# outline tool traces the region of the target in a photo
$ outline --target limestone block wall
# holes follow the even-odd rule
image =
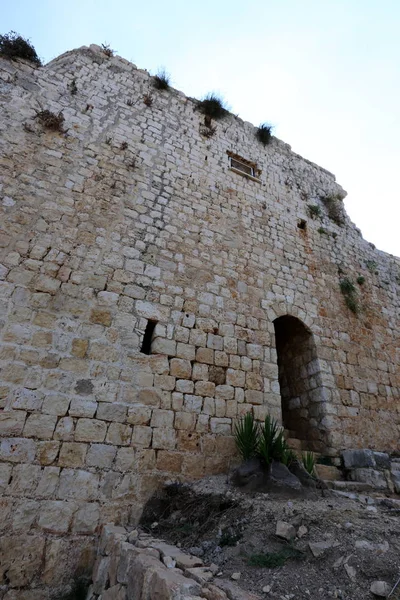
[[[399,448],[399,260],[373,248],[349,220],[336,196],[345,196],[332,174],[293,153],[289,146],[275,138],[266,148],[255,138],[255,127],[231,115],[211,124],[216,129],[211,137],[196,102],[177,91],[155,91],[151,76],[120,57],[107,57],[97,46],[68,52],[39,69],[22,62],[0,61],[0,247],[1,340],[0,361],[0,484],[3,495],[0,524],[4,530],[43,536],[95,536],[100,525],[111,521],[122,524],[136,520],[143,502],[166,477],[194,478],[227,470],[234,454],[233,431],[235,420],[251,409],[259,420],[268,412],[281,419],[282,411],[274,320],[287,314],[298,319],[311,335],[315,356],[299,363],[303,382],[313,377],[318,385],[309,384],[301,416],[318,435],[304,435],[300,444],[333,457],[342,449],[367,447],[391,453]],[[339,283],[346,277],[354,281],[360,310],[357,316],[347,308]],[[36,116],[43,109],[64,115],[63,132],[48,130]],[[229,168],[232,153],[254,164],[251,178]],[[149,356],[141,351],[148,322],[156,322]],[[309,205],[319,207],[311,217]]]

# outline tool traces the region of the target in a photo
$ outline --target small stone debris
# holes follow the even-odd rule
[[[276,527],[276,532],[275,532],[277,536],[288,541],[289,541],[295,538],[296,534],[296,529],[290,524],[286,522],[282,521],[278,521]]]
[[[330,541],[322,541],[320,542],[311,542],[309,543],[309,547],[314,557],[317,558],[323,555],[328,549],[332,548],[334,542]]]
[[[269,594],[270,593],[272,588],[270,587],[272,586],[267,585],[262,588],[263,593]]]
[[[385,598],[387,598],[391,590],[390,586],[387,582],[383,581],[374,581],[371,585],[370,589],[371,593],[378,597]]]
[[[176,561],[174,560],[169,556],[164,556],[163,559],[162,559],[165,566],[170,569],[173,568],[175,568],[176,564]]]
[[[298,530],[297,533],[297,537],[299,538],[303,538],[308,532],[307,526],[301,525]]]
[[[355,582],[356,580],[356,575],[357,573],[355,568],[346,563],[344,564],[344,568],[345,570],[347,575],[352,582]]]
[[[232,580],[236,581],[240,580],[241,576],[241,573],[240,572],[236,572],[232,574],[231,577]]]

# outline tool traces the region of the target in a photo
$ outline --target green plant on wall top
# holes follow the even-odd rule
[[[327,210],[329,218],[339,226],[343,226],[345,223],[345,215],[343,205],[343,198],[338,194],[335,195],[327,196],[320,198]]]
[[[206,95],[204,99],[200,101],[198,107],[201,112],[206,116],[217,120],[223,118],[228,112],[228,111],[222,98],[213,92]]]
[[[372,260],[367,260],[365,264],[366,264],[367,269],[372,273],[376,272],[377,266],[377,262]]]
[[[307,204],[307,210],[310,217],[314,219],[319,218],[322,216],[322,211],[320,206],[318,205]]]
[[[153,84],[156,89],[161,90],[168,90],[170,86],[170,75],[166,72],[165,68],[163,68],[158,70],[157,74],[154,76],[153,80]]]
[[[358,276],[357,278],[357,282],[359,285],[363,285],[365,282],[365,277],[363,276]]]
[[[267,123],[261,123],[257,129],[256,133],[256,137],[264,146],[269,144],[271,142],[272,138],[272,132],[273,126]]]
[[[11,32],[0,36],[0,56],[10,59],[20,58],[25,59],[39,66],[41,65],[41,61],[38,56],[35,49],[29,40],[24,38],[12,30]]]

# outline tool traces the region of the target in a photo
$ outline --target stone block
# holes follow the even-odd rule
[[[174,340],[164,339],[166,338],[157,337],[152,341],[151,348],[152,352],[158,354],[164,354],[170,356],[176,356],[176,343]]]
[[[111,312],[107,310],[95,309],[91,311],[90,318],[90,322],[93,323],[102,325],[108,327],[111,325],[112,321],[112,317]]]
[[[39,292],[47,293],[53,295],[57,292],[61,285],[61,280],[54,279],[45,275],[39,275],[34,283],[34,289]]]
[[[168,473],[179,473],[181,472],[183,456],[181,453],[168,451],[163,451],[161,450],[157,452],[157,461],[156,465],[158,470],[167,472]]]
[[[74,421],[71,417],[63,417],[58,421],[54,435],[54,438],[58,440],[71,441],[74,439],[75,428]]]
[[[215,389],[215,398],[218,399],[225,400],[229,400],[234,398],[234,389],[232,386],[228,385],[217,385]]]
[[[264,355],[263,346],[256,344],[247,344],[246,349],[248,358],[259,360],[263,360]]]
[[[231,418],[210,418],[210,426],[211,432],[216,434],[231,435]]]
[[[100,514],[100,509],[98,503],[86,503],[77,510],[74,516],[72,527],[72,533],[91,534],[95,533],[98,525]]]
[[[38,521],[38,526],[44,530],[53,533],[64,533],[68,532],[74,511],[76,510],[75,504],[70,502],[65,502],[54,500],[56,501],[49,501],[43,504],[40,511],[40,515]]]
[[[105,438],[107,430],[106,422],[92,419],[80,418],[77,423],[75,433],[75,440],[85,442],[103,442]]]
[[[98,405],[96,401],[89,400],[81,398],[73,398],[70,405],[69,409],[68,414],[73,417],[80,417],[93,418],[96,412]]]
[[[170,427],[170,429],[164,428],[153,428],[152,446],[154,449],[158,449],[173,450],[176,444],[176,431]]]
[[[50,395],[45,397],[42,407],[42,412],[45,414],[61,416],[65,416],[67,414],[70,402],[70,398],[66,396],[56,395]]]
[[[34,500],[24,499],[15,504],[13,511],[12,526],[13,531],[18,532],[20,531],[25,533],[29,531],[35,520],[37,516],[39,509],[40,503]]]
[[[262,391],[254,390],[249,390],[249,389],[245,391],[245,402],[249,404],[254,404],[259,405],[263,404],[263,400],[264,398],[263,393]]]
[[[170,410],[154,409],[153,408],[151,421],[150,426],[154,428],[154,427],[158,427],[173,428],[174,416],[174,412]]]
[[[41,465],[51,465],[57,458],[60,446],[60,441],[44,441],[42,442],[38,442],[37,447],[37,453],[36,455],[37,459]]]
[[[59,467],[46,467],[42,470],[34,495],[37,498],[50,498],[55,492],[59,481],[60,469]]]
[[[117,454],[114,469],[123,472],[132,471],[134,468],[136,463],[135,458],[135,452],[134,448],[130,448],[122,447],[124,448],[119,448]]]
[[[0,537],[0,555],[2,559],[0,563],[0,580],[4,581],[7,576],[10,587],[20,587],[29,585],[40,570],[43,560],[45,541],[43,537],[35,535],[28,535],[24,532],[22,536],[4,536]]]
[[[36,452],[36,443],[32,440],[21,438],[5,438],[0,441],[0,459],[3,460],[15,463],[26,462],[33,462]]]
[[[189,360],[182,359],[178,358],[173,358],[170,362],[170,375],[182,379],[190,379],[192,370],[191,364]]]
[[[227,385],[233,386],[236,387],[244,387],[245,383],[245,378],[246,374],[244,371],[228,368],[226,372],[226,381]]]
[[[198,348],[196,352],[196,362],[212,365],[214,364],[214,350],[209,348]]]
[[[25,388],[20,388],[15,390],[12,403],[12,407],[15,409],[20,409],[35,412],[40,411],[42,404],[44,395],[36,390],[32,390]]]
[[[210,397],[214,396],[215,392],[215,383],[207,381],[196,381],[194,389],[195,389],[195,394],[201,396],[205,396]]]
[[[126,420],[127,410],[127,406],[122,404],[100,402],[98,406],[96,417],[98,419],[115,422],[124,423]]]
[[[88,445],[84,443],[68,442],[63,442],[60,453],[58,461],[59,466],[64,467],[70,467],[77,468],[82,467],[85,463],[85,459]]]
[[[202,409],[203,399],[203,397],[194,395],[186,394],[184,397],[184,407],[187,412],[191,412],[200,413]]]
[[[150,421],[152,412],[151,408],[147,406],[134,405],[133,407],[128,409],[127,422],[133,425],[148,425]]]
[[[344,463],[344,467],[348,469],[363,468],[374,468],[376,464],[373,451],[368,449],[361,450],[347,450],[343,451],[342,455]]]
[[[19,410],[13,411],[4,411],[0,412],[0,427],[1,435],[6,436],[17,436],[21,434],[24,428],[25,421],[27,414],[25,411]]]
[[[75,338],[72,342],[71,355],[77,358],[83,358],[86,356],[88,348],[89,343],[90,342],[86,339]]]
[[[105,444],[92,444],[89,449],[86,458],[86,465],[92,467],[106,468],[110,468],[116,455],[117,449],[112,446]]]
[[[147,389],[142,389],[135,395],[135,399],[137,403],[147,406],[155,407],[159,407],[161,402],[161,395],[160,391],[153,388],[145,388]]]
[[[175,415],[174,428],[177,430],[182,430],[193,431],[195,428],[197,417],[196,413],[186,412],[182,411],[178,411]]]
[[[130,445],[132,436],[132,427],[129,425],[125,425],[121,423],[111,423],[109,426],[106,439],[106,442],[115,445],[121,445],[123,446]]]
[[[4,493],[4,491],[7,487],[10,479],[12,468],[13,467],[9,464],[5,463],[0,463],[0,493]]]
[[[252,372],[247,372],[246,375],[246,387],[251,390],[256,390],[263,391],[263,377],[260,375],[256,373]]]
[[[133,429],[132,442],[132,446],[139,447],[149,448],[151,444],[152,436],[152,428],[147,426],[135,425]]]
[[[191,361],[195,359],[196,350],[195,346],[191,344],[179,343],[178,342],[177,347],[176,354],[177,358],[185,359]],[[184,329],[188,332],[190,330]]]
[[[208,381],[209,375],[209,368],[207,364],[194,363],[192,371],[192,377],[193,381],[201,380],[202,381]]]
[[[18,496],[28,496],[33,494],[33,490],[36,488],[41,472],[41,467],[37,465],[27,464],[20,464],[13,467],[12,480],[6,490],[7,494]]]
[[[386,470],[390,469],[390,458],[388,454],[383,452],[378,452],[374,451],[373,453],[374,461],[375,459],[376,468],[380,470]]]
[[[58,498],[63,500],[66,499],[74,499],[91,501],[97,499],[98,493],[99,475],[82,470],[76,470],[65,468],[61,472],[58,493]]]
[[[388,486],[387,480],[384,473],[375,469],[363,468],[358,468],[352,470],[350,474],[352,480],[360,482],[365,483],[373,487],[380,489],[386,489]]]

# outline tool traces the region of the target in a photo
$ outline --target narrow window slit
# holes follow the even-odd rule
[[[157,321],[148,320],[144,334],[143,340],[140,352],[150,356],[151,353],[151,345],[154,331],[157,324]]]
[[[307,228],[307,224],[305,220],[302,219],[298,222],[297,227],[302,230],[306,230]]]

